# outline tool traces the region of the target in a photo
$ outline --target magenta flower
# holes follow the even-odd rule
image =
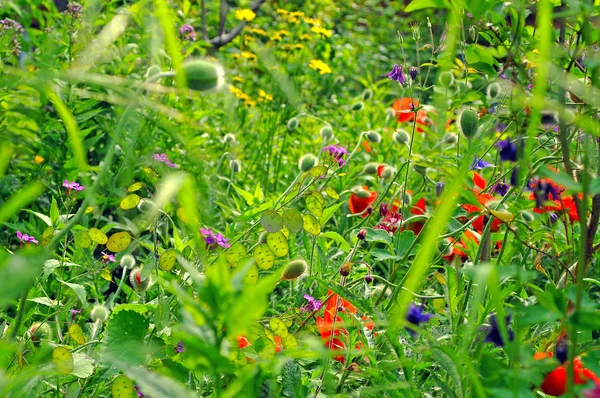
[[[102,256],[102,260],[103,264],[107,264],[109,262],[116,262],[116,259],[114,254],[108,254],[104,252],[101,252]]]
[[[70,310],[71,316],[71,322],[74,322],[75,320],[76,315],[82,312],[81,311],[81,310],[72,309]]]
[[[308,302],[304,305],[300,307],[301,311],[303,312],[307,312],[318,311],[322,306],[322,301],[320,300],[315,300],[315,298],[305,293],[304,297]]]
[[[67,181],[69,180],[64,180],[62,186],[66,188],[67,188],[67,194],[70,195],[72,191],[78,192],[84,190],[85,190],[85,186],[81,185],[74,181],[72,182]]]
[[[168,166],[173,168],[177,168],[178,166],[170,161],[165,153],[161,153],[163,154],[155,154],[153,155],[153,159],[157,161],[165,164]]]
[[[217,245],[226,248],[230,248],[229,239],[224,237],[221,233],[215,233],[209,228],[201,228],[200,231],[201,234],[204,238],[208,249],[213,250],[215,249]]]
[[[32,236],[26,235],[28,234],[23,234],[19,231],[17,231],[16,234],[17,238],[23,243],[33,243],[37,245],[39,244],[38,240],[37,240]]]
[[[182,353],[184,350],[184,346],[181,340],[179,340],[175,348],[175,351],[178,353]]]
[[[338,164],[340,168],[347,164],[346,160],[342,158],[344,155],[349,154],[349,153],[346,148],[340,145],[330,145],[323,148],[323,152],[328,152],[332,157]]]
[[[183,36],[184,40],[191,41],[196,41],[197,37],[195,32],[193,26],[189,24],[185,24],[180,27],[179,31],[182,36]]]

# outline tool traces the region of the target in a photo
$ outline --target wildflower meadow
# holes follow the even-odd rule
[[[312,0],[0,0],[0,397],[182,397],[436,397],[469,398],[600,397],[600,2],[596,0]]]

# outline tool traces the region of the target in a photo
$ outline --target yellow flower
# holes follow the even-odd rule
[[[289,13],[289,14],[287,17],[287,21],[290,23],[295,23],[299,22],[300,18],[302,18],[306,15],[304,13],[300,11],[296,11],[296,12]]]
[[[245,81],[242,77],[236,76],[234,76],[233,79],[234,82],[238,82],[243,84]]]
[[[289,14],[289,11],[288,11],[284,9],[277,9],[277,13],[281,14],[281,15],[285,16]]]
[[[284,36],[289,36],[289,32],[286,30],[281,30],[277,32],[272,36],[271,35],[271,39],[275,41],[280,41],[282,40]]]
[[[237,59],[242,58],[247,59],[252,61],[257,59],[257,56],[254,54],[250,52],[246,51],[243,51],[239,54],[234,54],[233,57]]]
[[[299,50],[303,49],[305,47],[301,44],[295,44],[294,47],[294,49]]]
[[[40,164],[45,160],[42,156],[38,155],[36,155],[34,159],[34,162],[39,165]]]
[[[332,73],[332,69],[325,63],[320,60],[314,59],[309,62],[309,67],[319,72],[321,75],[325,74]]]
[[[258,28],[251,28],[250,32],[253,33],[263,36],[267,36],[267,32],[265,30]]]
[[[271,101],[273,100],[273,96],[269,94],[267,94],[264,90],[260,89],[258,91],[259,97],[259,101],[265,100],[267,101]]]
[[[311,35],[307,34],[303,34],[300,36],[300,40],[306,40],[310,41],[313,37]]]
[[[235,15],[236,19],[243,21],[249,22],[255,19],[256,15],[257,14],[253,11],[249,9],[240,9],[236,10]]]
[[[310,25],[320,25],[321,23],[321,21],[317,18],[312,18],[306,17],[302,19],[304,20],[304,22]]]
[[[331,37],[333,33],[333,31],[331,30],[325,29],[319,26],[313,26],[311,29],[312,32],[316,33],[322,37],[322,38],[327,37]]]
[[[286,44],[282,46],[281,49],[285,51],[291,50],[291,48],[292,48],[290,44]]]
[[[246,105],[252,108],[252,107],[256,106],[257,102],[249,98],[248,98],[244,100],[244,105]]]

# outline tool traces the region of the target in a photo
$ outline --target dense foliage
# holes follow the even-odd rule
[[[0,28],[0,396],[33,397],[349,396],[438,397],[600,397],[600,274],[598,270],[600,199],[600,157],[598,25],[600,6],[579,0],[499,1],[430,0],[396,1],[176,0],[88,0],[77,3],[62,0],[1,0]]]

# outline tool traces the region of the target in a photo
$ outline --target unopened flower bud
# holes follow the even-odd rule
[[[377,143],[381,142],[381,136],[378,132],[374,131],[368,131],[365,135],[368,140],[373,143]]]
[[[122,267],[126,267],[130,269],[134,267],[136,263],[135,257],[131,256],[133,255],[125,254],[127,255],[123,255],[120,260],[120,264]]]
[[[496,99],[499,95],[501,90],[500,84],[496,82],[494,82],[487,87],[487,97],[492,100]]]
[[[325,125],[321,128],[320,133],[321,137],[325,140],[327,140],[331,139],[333,135],[333,131],[330,125]]]
[[[31,338],[32,342],[37,346],[41,340],[50,340],[53,338],[52,329],[50,325],[46,322],[42,323],[36,322],[30,327],[29,331]]]
[[[95,322],[103,322],[107,320],[110,314],[110,312],[105,306],[101,305],[95,305],[92,309],[90,315],[91,319]]]
[[[306,154],[300,158],[299,163],[299,169],[303,172],[307,172],[313,168],[316,164],[317,159],[316,158],[316,157],[311,154]]]
[[[387,118],[391,118],[396,116],[396,111],[392,108],[387,108],[386,111],[386,116]]]
[[[413,66],[412,66],[409,71],[409,74],[411,78],[413,81],[416,80],[417,76],[418,76],[419,70],[417,67]]]
[[[393,140],[400,144],[405,145],[410,141],[410,137],[409,133],[405,130],[401,129],[393,133]]]
[[[305,272],[307,267],[307,263],[303,260],[293,260],[287,264],[282,274],[282,278],[286,280],[293,280],[299,277]]]
[[[364,107],[364,103],[362,102],[357,102],[353,104],[351,108],[352,111],[359,111],[363,109]]]
[[[525,210],[520,212],[521,217],[526,223],[530,223],[534,221],[535,219],[534,215],[530,212]]]
[[[237,141],[235,135],[231,133],[227,133],[223,138],[224,143],[231,145],[235,145]]]
[[[456,134],[452,133],[446,133],[442,138],[442,142],[446,143],[444,144],[452,145],[456,144],[458,141],[458,137]]]
[[[438,182],[435,187],[436,197],[440,197],[445,187],[445,183],[443,182]]]
[[[202,91],[217,88],[224,82],[224,71],[222,67],[214,62],[198,59],[191,59],[191,60],[184,62],[178,72],[176,73],[185,75],[188,87],[193,90]]]
[[[370,100],[373,96],[373,91],[369,89],[367,89],[363,91],[362,97],[364,101],[366,101]]]
[[[344,262],[346,263],[343,263],[339,270],[340,275],[346,277],[349,275],[352,267],[352,263],[348,262]]]
[[[231,160],[230,164],[230,168],[234,174],[239,173],[241,170],[241,163],[239,160],[235,159],[236,160]]]
[[[380,178],[386,180],[392,177],[394,174],[396,170],[391,166],[384,166],[380,173],[379,174]]]
[[[161,73],[162,72],[161,68],[157,65],[151,65],[148,69],[146,73],[146,78],[149,79]]]
[[[334,85],[340,85],[344,83],[345,81],[345,77],[343,75],[339,75],[335,77],[334,81]]]
[[[438,78],[438,82],[441,87],[447,87],[451,86],[454,81],[454,78],[451,72],[447,71],[445,71],[440,74]]]
[[[365,199],[370,197],[371,195],[371,193],[359,186],[356,187],[352,189],[353,194],[354,194],[360,198]]]
[[[415,164],[414,166],[414,170],[418,173],[422,175],[425,175],[427,170],[427,167],[422,165]]]
[[[377,174],[379,165],[378,163],[368,163],[364,166],[363,171],[363,173],[371,175],[376,174]]]
[[[364,278],[365,282],[368,284],[372,283],[374,279],[373,278],[371,275],[366,275]]]
[[[287,127],[290,132],[294,131],[298,126],[299,124],[299,119],[298,119],[294,117],[290,119],[289,120],[287,123]]]
[[[359,240],[363,240],[365,239],[367,234],[367,230],[366,229],[362,229],[358,232],[357,237]]]
[[[475,111],[468,109],[464,109],[459,118],[459,128],[462,133],[468,138],[472,137],[476,134],[478,126],[478,122],[479,122],[477,113]]]
[[[142,275],[141,276],[142,268],[140,267],[136,267],[131,271],[130,276],[130,284],[136,291],[140,292],[144,292],[149,287],[151,280],[150,276],[143,280],[141,279]]]

